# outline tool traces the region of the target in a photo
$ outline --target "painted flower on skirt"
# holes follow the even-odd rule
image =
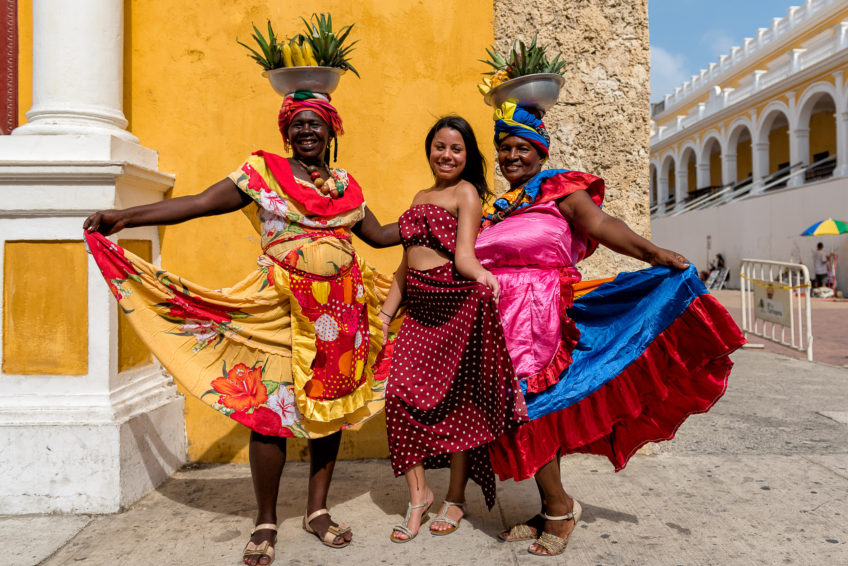
[[[287,437],[295,437],[294,432],[289,428],[284,428],[281,424],[279,415],[275,412],[264,406],[262,406],[249,413],[243,412],[234,412],[229,416],[235,420],[260,434],[268,436]]]
[[[253,407],[257,407],[265,403],[268,397],[266,387],[261,381],[261,365],[250,368],[243,363],[239,363],[227,372],[227,377],[219,377],[212,381],[211,385],[214,390],[221,394],[219,402],[223,405],[238,411],[245,411]]]
[[[280,416],[282,426],[289,426],[300,421],[302,417],[297,408],[293,392],[286,387],[280,386],[275,393],[268,398],[267,406]]]
[[[267,188],[262,190],[258,194],[261,208],[279,217],[285,216],[288,210],[288,203],[278,195]]]
[[[197,342],[201,343],[210,342],[217,338],[218,334],[215,323],[207,320],[188,319],[179,327],[181,332],[194,335]]]
[[[262,208],[259,213],[259,219],[261,223],[262,229],[266,236],[271,236],[276,233],[285,230],[287,223],[284,218],[276,214],[270,212]]]

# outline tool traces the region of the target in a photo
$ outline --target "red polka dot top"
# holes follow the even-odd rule
[[[456,236],[458,224],[457,219],[445,209],[433,204],[421,204],[412,206],[398,220],[402,245],[406,248],[413,246],[424,246],[454,256],[456,248]]]

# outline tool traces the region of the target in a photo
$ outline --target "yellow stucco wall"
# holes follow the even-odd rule
[[[229,174],[255,149],[284,152],[275,121],[281,100],[235,38],[249,41],[252,23],[262,26],[269,17],[280,35],[296,34],[302,29],[299,17],[330,10],[337,25],[356,23],[352,37],[359,40],[352,60],[363,78],[347,73],[332,99],[343,117],[346,133],[341,139],[338,164],[352,172],[362,186],[369,206],[383,223],[393,222],[406,209],[416,191],[429,186],[431,179],[423,149],[424,135],[438,116],[459,112],[472,123],[485,155],[490,155],[491,110],[483,104],[475,86],[485,66],[477,61],[493,39],[493,0],[457,0],[407,3],[390,0],[365,0],[361,2],[317,1],[307,4],[290,1],[252,1],[216,4],[213,10],[206,1],[125,0],[124,111],[132,131],[145,146],[159,151],[159,169],[177,175],[170,197],[196,193]],[[232,285],[255,267],[259,241],[241,212],[160,229],[162,266],[193,281],[214,288]],[[210,461],[246,460],[247,430],[190,397],[185,405],[190,459]],[[20,56],[20,122],[31,105],[31,1],[19,2]],[[344,435],[341,457],[386,456],[385,425],[379,417],[358,433]],[[378,251],[356,242],[361,254],[386,273],[394,270],[400,258],[400,248]],[[303,455],[303,444],[290,446],[290,458]],[[126,347],[143,356],[129,338]]]
[[[790,159],[788,125],[771,130],[768,137],[769,141],[769,173],[775,173],[781,164],[789,163]]]
[[[88,299],[87,256],[81,241],[7,241],[4,246],[3,301],[3,372],[8,374],[41,375],[85,375],[88,370]],[[61,281],[61,292],[57,292],[57,275]]]
[[[125,99],[132,131],[144,145],[160,151],[160,169],[177,175],[172,197],[194,193],[228,175],[252,150],[284,151],[275,120],[281,101],[235,39],[249,40],[252,22],[262,26],[269,17],[280,35],[300,32],[299,16],[329,10],[338,24],[356,23],[351,37],[359,40],[352,60],[363,78],[347,73],[332,98],[343,119],[346,133],[341,139],[338,164],[352,172],[364,189],[367,202],[380,221],[392,222],[406,209],[416,191],[429,186],[431,179],[423,150],[424,135],[439,115],[456,112],[470,119],[487,153],[491,115],[474,87],[484,66],[476,61],[493,40],[491,0],[401,3],[390,0],[372,0],[355,3],[319,0],[306,6],[298,1],[222,3],[211,11],[207,1],[164,2],[160,0],[135,0],[128,6],[129,49]],[[210,287],[230,286],[254,268],[260,242],[240,213],[165,228],[162,232],[162,263],[170,270]],[[246,460],[246,430],[192,398],[185,404],[190,458],[197,460]],[[346,434],[340,457],[387,456],[383,419],[376,419],[358,434]],[[385,272],[393,272],[400,258],[400,249],[376,251],[357,241],[359,252]],[[303,455],[303,445],[290,445],[290,457]]]
[[[710,173],[709,186],[718,186],[722,185],[722,178],[721,153],[717,152],[710,155]]]
[[[827,152],[829,156],[836,155],[836,123],[833,110],[817,112],[811,116],[809,127],[810,132],[809,137],[810,152],[809,157],[811,164],[813,161],[813,156],[820,153]]]

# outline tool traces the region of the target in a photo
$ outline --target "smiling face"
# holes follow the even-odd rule
[[[502,173],[513,189],[527,182],[541,171],[542,163],[542,158],[535,147],[526,139],[516,136],[509,136],[499,143],[498,150],[498,162]]]
[[[330,128],[316,113],[310,110],[305,110],[295,115],[288,129],[287,134],[291,144],[295,158],[308,162],[322,161],[324,153],[331,136]]]
[[[444,127],[436,132],[430,145],[428,155],[429,163],[434,176],[438,180],[449,182],[456,181],[462,173],[465,167],[467,155],[465,143],[460,132],[449,127]]]

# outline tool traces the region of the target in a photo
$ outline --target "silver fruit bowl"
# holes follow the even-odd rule
[[[546,111],[555,105],[561,88],[565,81],[561,75],[550,73],[538,73],[519,77],[500,84],[493,88],[484,96],[484,100],[488,105],[497,107],[509,99],[515,100],[523,106],[531,106]]]
[[[268,78],[274,90],[282,96],[301,90],[329,94],[337,88],[341,76],[346,71],[333,67],[285,67],[266,71],[261,74]]]

